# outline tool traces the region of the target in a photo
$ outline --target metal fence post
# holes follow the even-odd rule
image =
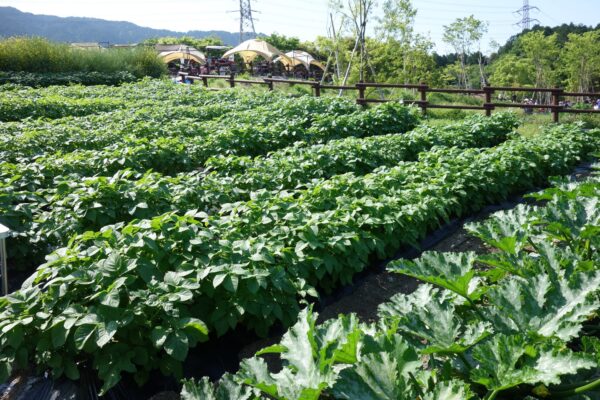
[[[7,255],[5,239],[9,237],[10,231],[8,228],[1,224],[0,225],[0,271],[2,283],[2,289],[3,295],[8,295],[8,288],[7,265]]]

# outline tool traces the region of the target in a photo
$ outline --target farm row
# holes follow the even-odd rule
[[[486,254],[428,252],[415,261],[399,260],[388,265],[390,271],[414,277],[423,283],[414,293],[397,295],[379,307],[379,323],[365,324],[350,314],[317,325],[317,316],[310,307],[302,311],[298,320],[278,344],[266,348],[241,363],[239,373],[225,375],[215,387],[206,379],[186,382],[182,394],[183,400],[299,399],[411,399],[444,400],[568,398],[596,398],[600,382],[599,296],[600,266],[600,179],[595,178],[578,184],[564,183],[532,196],[547,203],[543,206],[518,205],[514,210],[497,213],[484,222],[468,225],[466,229],[496,251]],[[275,354],[284,366],[273,374],[260,355]]]
[[[251,96],[229,91],[215,93],[187,87],[148,82],[116,88],[54,88],[8,92],[16,98],[30,95],[65,103],[121,101],[114,109],[90,106],[88,113],[66,108],[53,119],[33,119],[43,111],[14,111],[11,122],[0,123],[0,221],[18,233],[9,242],[11,268],[28,269],[40,265],[17,291],[0,300],[0,380],[29,365],[77,380],[83,367],[95,370],[108,391],[127,373],[143,384],[155,367],[167,375],[182,376],[182,363],[197,343],[235,329],[252,330],[264,336],[274,324],[293,325],[303,305],[347,282],[377,259],[386,259],[405,246],[412,246],[444,221],[473,212],[486,205],[546,182],[549,176],[563,174],[600,147],[600,132],[575,125],[554,126],[529,139],[512,133],[517,121],[513,115],[475,116],[444,126],[420,125],[416,110],[391,103],[363,110],[345,100],[303,97],[292,99],[270,94]],[[304,319],[314,318],[305,310]]]
[[[224,156],[210,159],[205,166],[212,172],[206,173],[194,172],[180,173],[173,177],[154,172],[138,173],[129,169],[116,171],[115,175],[87,177],[81,171],[65,176],[48,176],[49,169],[40,166],[39,158],[34,164],[16,166],[17,171],[45,171],[43,176],[27,176],[26,185],[14,178],[7,183],[1,211],[5,222],[23,233],[13,245],[13,257],[42,261],[48,247],[64,246],[72,235],[90,230],[98,230],[104,226],[137,218],[148,218],[170,211],[184,212],[195,209],[212,214],[220,212],[221,205],[250,200],[251,192],[289,190],[315,184],[314,179],[326,179],[335,175],[351,172],[361,176],[380,166],[392,166],[401,161],[414,160],[419,152],[427,150],[434,146],[481,147],[494,145],[504,140],[515,124],[514,117],[499,115],[491,119],[477,117],[438,129],[422,126],[404,135],[392,134],[362,138],[350,138],[331,141],[326,144],[310,146],[299,145],[270,153],[268,157]],[[31,189],[8,193],[17,185]],[[404,125],[394,125],[399,130],[404,130]]]

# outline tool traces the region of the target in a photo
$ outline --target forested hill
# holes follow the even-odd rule
[[[196,38],[203,38],[211,36],[219,37],[226,45],[237,45],[239,40],[238,34],[224,31],[197,31],[181,32],[143,27],[129,22],[119,21],[111,21],[93,18],[70,17],[66,18],[61,17],[35,14],[22,12],[12,7],[0,7],[0,37],[20,36],[24,35],[33,36],[41,36],[55,41],[68,42],[106,42],[123,44],[128,43],[136,43],[153,37],[178,36],[190,36]]]
[[[553,27],[536,25],[532,28],[519,33],[520,34],[515,35],[508,39],[506,43],[498,49],[497,56],[500,56],[504,54],[515,52],[515,46],[520,37],[530,32],[543,31],[545,36],[549,36],[556,33],[557,37],[557,44],[561,47],[567,42],[569,33],[582,34],[591,31],[600,29],[600,23],[595,27],[571,23],[569,24],[564,24]]]

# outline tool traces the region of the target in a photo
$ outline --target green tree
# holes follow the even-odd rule
[[[459,55],[460,70],[459,85],[466,88],[469,86],[467,70],[467,64],[466,59],[472,52],[473,46],[480,43],[483,36],[487,31],[487,24],[471,16],[464,18],[459,18],[449,25],[444,26],[444,31],[443,40],[454,48],[455,52]],[[480,58],[479,63],[482,76],[482,80],[484,80],[482,64],[482,59]]]
[[[399,42],[393,39],[385,41],[372,39],[368,41],[368,46],[370,50],[370,58],[373,68],[376,72],[376,82],[382,82],[397,83],[402,82],[406,84],[412,83],[427,82],[432,86],[435,82],[439,82],[438,71],[433,58],[430,53],[431,47],[431,42],[427,40],[416,40],[410,48],[403,48]]]
[[[568,42],[566,43],[561,55],[562,65],[567,75],[567,82],[570,90],[582,92],[589,92],[594,90],[594,80],[600,78],[600,31],[596,30],[580,34],[570,33],[568,36]]]
[[[528,59],[511,54],[507,54],[494,62],[490,79],[491,84],[497,86],[522,86],[533,85],[535,78],[535,71],[531,63]]]
[[[367,25],[371,18],[376,4],[375,0],[347,0],[347,4],[341,0],[330,0],[330,7],[339,15],[348,22],[348,27],[352,35],[355,39],[354,47],[351,53],[349,63],[345,74],[344,83],[347,78],[354,55],[358,50],[359,56],[359,80],[364,81],[366,76],[367,66],[373,72],[372,66],[369,62],[367,51],[367,42],[366,38]]]
[[[389,66],[397,67],[397,58],[401,59],[401,76],[392,72],[392,76],[398,78],[406,84],[423,79],[424,74],[423,67],[428,68],[432,66],[428,54],[433,46],[429,40],[421,35],[415,35],[414,30],[414,21],[418,11],[413,6],[411,0],[385,0],[382,7],[383,15],[379,20],[379,25],[376,29],[382,46],[386,50],[382,52],[387,56],[387,64],[384,59],[383,68],[389,71]],[[380,68],[375,69],[380,72]]]
[[[295,37],[289,37],[276,33],[272,33],[271,35],[262,37],[260,38],[274,46],[281,51],[285,53],[292,50],[302,50],[299,39]]]
[[[212,45],[223,45],[222,40],[218,37],[214,36],[210,36],[200,39],[189,36],[182,36],[180,37],[161,37],[148,39],[143,42],[143,44],[150,45],[162,44],[169,45],[182,44],[188,46],[193,47],[200,51],[207,46]]]
[[[556,83],[554,67],[559,54],[559,49],[557,43],[557,35],[553,34],[546,37],[542,31],[534,31],[521,36],[519,40],[519,45],[525,56],[532,65],[535,72],[535,77],[534,81],[535,87],[550,87]]]
[[[383,40],[396,40],[409,47],[412,42],[414,34],[414,20],[417,14],[417,10],[413,6],[411,0],[385,0],[382,6],[383,16],[379,18],[379,26],[375,29]]]

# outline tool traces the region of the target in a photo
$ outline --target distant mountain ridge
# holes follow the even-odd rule
[[[149,38],[169,36],[191,36],[197,38],[202,38],[210,36],[220,37],[226,45],[237,45],[239,41],[239,34],[225,31],[195,31],[182,32],[144,27],[125,21],[112,21],[94,18],[76,17],[61,17],[46,15],[40,15],[24,12],[12,7],[0,7],[0,37],[21,36],[41,36],[54,41],[67,42],[107,42],[115,44],[137,43]]]

